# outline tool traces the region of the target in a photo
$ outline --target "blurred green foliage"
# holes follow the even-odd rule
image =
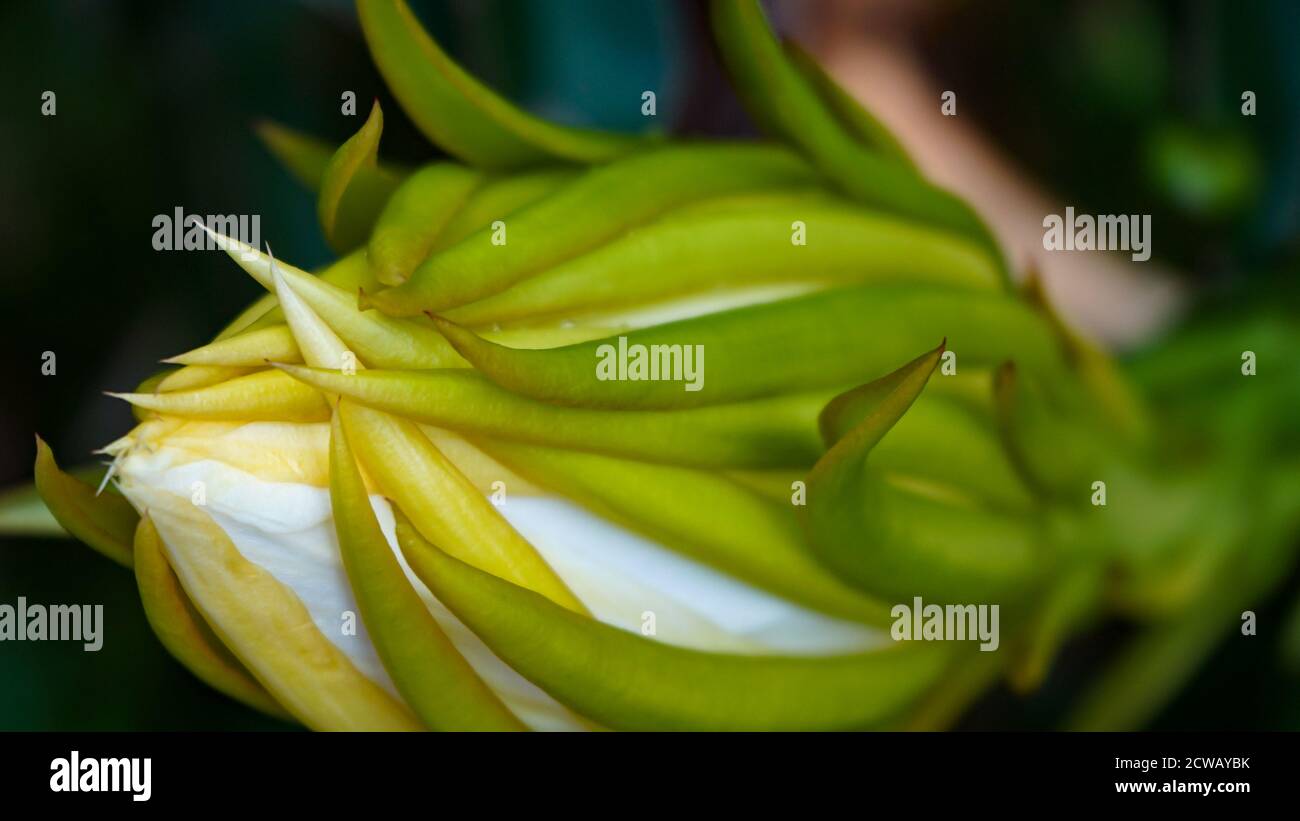
[[[1152,214],[1159,256],[1201,279],[1244,286],[1259,269],[1300,253],[1300,16],[1292,0],[1161,2],[1142,0],[997,0],[955,4],[948,13],[937,17],[923,44],[945,88],[952,88],[1001,150],[1084,213]],[[1256,113],[1248,117],[1242,112],[1244,91],[1255,93]]]

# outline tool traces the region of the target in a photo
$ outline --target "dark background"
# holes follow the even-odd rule
[[[342,91],[355,91],[362,118],[374,96],[385,106],[384,158],[415,163],[433,155],[387,94],[367,54],[351,5],[343,0],[300,2],[125,2],[54,0],[0,6],[0,336],[6,371],[0,399],[0,486],[29,480],[37,431],[70,466],[133,426],[127,407],[99,392],[130,389],[158,368],[154,362],[206,340],[260,291],[220,253],[156,253],[151,220],[180,206],[188,213],[261,214],[262,237],[282,257],[308,269],[331,259],[316,224],[314,196],[298,187],[253,136],[251,125],[265,117],[338,143],[361,124],[339,112]],[[1163,227],[1159,253],[1216,302],[1294,284],[1300,169],[1300,29],[1293,2],[1003,2],[941,3],[917,33],[930,64],[1007,153],[1086,211],[1153,214]],[[641,89],[656,88],[662,126],[695,133],[744,133],[748,127],[716,67],[699,3],[666,0],[413,2],[433,34],[476,75],[534,111],[564,122],[636,129]],[[202,686],[167,656],[146,626],[130,575],[72,541],[0,539],[0,601],[104,603],[106,646],[94,655],[68,643],[0,644],[0,729],[197,729],[278,727]],[[1166,728],[1300,728],[1297,678],[1280,666],[1276,641],[1263,637],[1226,646],[1155,725]],[[969,727],[1051,727],[1088,671],[1123,631],[1116,626],[1073,648],[1070,661],[1028,703],[996,691],[968,719]],[[814,30],[845,3],[786,2],[774,10],[788,32]],[[1237,117],[1235,88],[1252,88],[1261,100],[1257,119]],[[1289,604],[1282,599],[1259,608],[1261,624],[1281,621]],[[57,93],[57,116],[41,117],[41,93]],[[42,352],[57,354],[57,376],[40,374]]]

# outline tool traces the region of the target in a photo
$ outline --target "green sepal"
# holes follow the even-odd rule
[[[380,528],[337,412],[332,419],[330,439],[330,494],[334,524],[345,570],[371,640],[404,700],[430,729],[455,731],[476,730],[521,730],[526,729],[483,681],[447,637],[411,583]]]
[[[269,120],[262,120],[254,125],[254,132],[271,153],[296,181],[311,192],[319,192],[328,166],[337,149],[332,143]],[[357,174],[378,179],[387,178],[398,182],[409,173],[405,167],[388,163],[382,163],[373,168],[361,168]]]
[[[694,208],[676,212],[616,238],[609,243],[522,280],[502,292],[442,313],[447,318],[468,326],[531,321],[548,317],[568,319],[644,306],[693,295],[716,296],[728,289],[801,285],[811,289],[872,283],[924,283],[962,289],[999,289],[999,274],[980,248],[956,235],[861,208],[853,203],[792,198],[763,205],[737,203],[735,207]],[[795,226],[803,232],[806,245],[793,242]]]
[[[281,364],[281,371],[320,391],[345,396],[363,405],[448,430],[520,442],[607,454],[648,461],[702,467],[759,467],[808,466],[820,454],[814,419],[825,395],[797,395],[675,411],[608,411],[550,405],[510,393],[468,369],[443,369],[415,372],[366,369],[352,374]]]
[[[961,233],[984,247],[1004,272],[1004,284],[1010,281],[998,242],[971,207],[951,193],[932,185],[892,155],[882,154],[863,145],[819,95],[816,87],[788,58],[775,37],[757,0],[713,0],[711,7],[714,32],[724,62],[746,107],[764,129],[801,149],[826,178],[854,198],[885,210]]]
[[[473,191],[464,204],[451,218],[435,240],[433,248],[437,250],[448,248],[498,220],[502,220],[552,194],[575,179],[579,172],[574,168],[562,167],[540,169],[489,177]]]
[[[898,138],[877,118],[867,110],[835,81],[814,58],[793,41],[787,41],[783,44],[785,54],[790,62],[802,75],[804,79],[817,93],[822,102],[835,117],[843,128],[870,149],[895,160],[905,167],[915,169],[915,164]]]
[[[824,430],[840,431],[838,415],[862,403],[869,406],[856,425],[841,435],[808,475],[804,521],[811,551],[842,580],[887,601],[911,601],[915,595],[933,603],[985,602],[1024,583],[1035,571],[1040,534],[1033,517],[998,514],[951,487],[893,477],[868,462],[869,455],[917,399],[945,350],[941,346],[871,384],[856,390],[850,399],[833,404],[823,419]]]
[[[455,63],[423,29],[404,0],[358,0],[357,6],[362,28],[373,58],[387,84],[412,121],[435,145],[476,167],[497,169],[518,168],[558,162],[591,163],[605,162],[653,143],[656,139],[557,125],[527,113],[492,91]]]
[[[1092,482],[1106,478],[1108,464],[1115,461],[1113,440],[1101,429],[1060,405],[1051,397],[1040,379],[1026,373],[1015,363],[1007,362],[998,367],[993,378],[994,404],[1000,433],[1012,460],[1027,483],[1043,494],[1084,498]]]
[[[382,209],[401,182],[401,177],[377,165],[377,154],[383,127],[382,110],[376,100],[366,121],[359,131],[341,145],[331,158],[321,178],[317,207],[319,221],[327,241],[336,252],[344,253],[364,244]]]
[[[931,380],[927,389],[872,452],[872,464],[884,472],[951,487],[990,505],[1007,511],[1026,512],[1037,506],[1037,500],[1009,458],[990,414],[978,412],[940,394],[935,387],[951,377],[941,376]],[[828,448],[859,423],[876,405],[871,393],[875,382],[838,395],[819,415],[819,427]]]
[[[35,482],[37,490],[51,513],[61,526],[74,537],[116,562],[128,568],[132,566],[134,535],[139,516],[134,508],[120,495],[96,492],[95,488],[62,471],[47,444],[38,436],[36,440]]]
[[[1129,447],[1135,450],[1149,446],[1152,422],[1149,409],[1134,385],[1122,371],[1112,357],[1089,340],[1074,330],[1055,307],[1038,272],[1031,268],[1021,288],[1027,302],[1039,309],[1058,333],[1068,363],[1079,379],[1079,391],[1088,401],[1079,403],[1078,412],[1095,417],[1115,435],[1122,436]]]
[[[823,656],[758,656],[714,653],[676,647],[609,626],[568,611],[531,592],[454,559],[427,542],[398,515],[397,539],[410,565],[431,591],[502,659],[563,704],[606,727],[629,730],[708,730],[712,731],[857,729],[872,726],[902,711],[939,674],[949,659],[950,650],[938,643],[913,642],[853,655]]]
[[[557,404],[625,409],[681,408],[738,401],[784,393],[841,388],[879,378],[917,351],[946,336],[964,367],[989,367],[1013,357],[1028,371],[1059,379],[1063,371],[1059,342],[1045,320],[1013,297],[994,291],[973,291],[911,284],[849,287],[724,311],[633,331],[614,337],[543,350],[513,349],[494,344],[441,317],[433,318],[438,329],[472,365],[508,390]],[[630,379],[634,346],[644,346],[641,359],[648,362],[676,345],[681,365],[687,352],[696,354],[699,390],[694,390],[683,366],[682,377]],[[627,375],[609,368],[626,361]]]
[[[486,227],[423,262],[404,284],[373,295],[374,304],[389,314],[410,315],[460,306],[501,291],[519,281],[593,249],[684,204],[731,193],[810,183],[817,177],[807,163],[783,147],[759,144],[709,143],[670,146],[640,153],[590,170],[507,219]]]
[[[477,172],[452,163],[434,163],[417,170],[394,191],[376,220],[367,245],[368,259],[378,281],[389,286],[401,284],[431,252],[444,228],[462,207],[482,178]]]

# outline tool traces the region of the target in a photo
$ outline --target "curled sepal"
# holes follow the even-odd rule
[[[398,543],[412,568],[436,596],[504,661],[569,708],[609,728],[632,730],[826,730],[864,728],[878,723],[900,712],[939,674],[949,657],[948,648],[920,642],[852,655],[812,657],[732,655],[679,648],[611,627],[560,608],[540,596],[462,563],[427,542],[399,516],[397,526]]]
[[[280,364],[282,370],[318,390],[348,397],[363,405],[449,430],[523,442],[596,452],[656,462],[707,467],[746,467],[807,466],[821,454],[813,422],[823,396],[796,395],[676,411],[609,411],[551,405],[508,392],[468,369],[413,372],[366,370],[352,374]]]
[[[397,188],[378,217],[368,243],[368,258],[379,282],[389,286],[403,283],[434,247],[442,230],[460,209],[481,179],[481,174],[452,163],[435,163],[417,170]]]
[[[318,218],[328,243],[341,254],[364,243],[381,210],[401,181],[398,176],[379,167],[377,160],[378,147],[383,127],[382,111],[376,99],[370,114],[360,130],[341,145],[331,158],[322,176],[318,197]]]
[[[506,521],[489,500],[457,468],[413,422],[345,401],[337,410],[358,460],[383,494],[409,515],[425,536],[459,557],[486,571],[536,591],[570,610],[586,613],[585,607],[531,544]]]
[[[185,498],[149,485],[134,483],[126,490],[145,509],[158,530],[167,559],[187,596],[224,645],[228,647],[279,704],[308,728],[320,730],[420,730],[423,726],[405,705],[359,671],[347,656],[320,631],[310,612],[295,593],[264,568],[246,559],[223,529],[201,508]]]
[[[331,424],[330,455],[330,499],[342,560],[368,632],[385,667],[405,700],[429,728],[437,730],[521,730],[525,728],[482,680],[441,629],[406,575],[380,528],[337,413]]]
[[[988,414],[978,414],[935,391],[937,384],[933,382],[872,452],[872,464],[885,472],[954,487],[993,506],[1010,511],[1025,511],[1035,507],[1037,501],[1007,454],[997,430]],[[869,384],[839,395],[820,415],[824,441],[829,448],[862,419],[873,407]]]
[[[109,493],[97,493],[95,488],[62,471],[47,444],[38,435],[36,439],[37,453],[34,472],[37,490],[52,515],[69,534],[126,568],[132,566],[134,533],[139,517],[134,508],[120,495]]]
[[[268,715],[285,720],[292,719],[254,678],[212,631],[187,596],[167,561],[157,529],[147,516],[140,519],[134,538],[135,576],[147,620],[162,644],[183,666],[201,680],[220,692]]]
[[[771,501],[717,473],[476,438],[476,444],[493,457],[533,481],[577,501],[602,516],[623,523],[688,556],[796,602],[833,615],[879,626],[888,625],[888,608],[843,584],[809,556],[788,496],[783,503]]]
[[[863,439],[865,450],[862,454],[862,459],[903,416],[920,395],[947,347],[946,337],[937,349],[878,379],[840,394],[827,404],[818,418],[818,426],[827,449],[832,449],[850,434]]]
[[[714,313],[629,332],[624,335],[544,350],[518,350],[491,343],[445,318],[435,317],[435,325],[464,358],[494,381],[512,391],[554,403],[609,408],[679,408],[738,401],[777,394],[839,388],[879,378],[908,357],[946,336],[966,367],[992,366],[1013,356],[1030,371],[1061,374],[1058,343],[1044,320],[1017,300],[998,292],[893,284],[838,289]]]
[[[516,168],[558,161],[585,163],[604,162],[649,144],[648,138],[561,126],[526,113],[479,82],[453,61],[423,29],[403,0],[358,0],[357,7],[364,34],[374,59],[394,95],[417,126],[437,146],[475,166],[487,168]]]
[[[328,421],[330,414],[329,405],[319,392],[277,370],[265,370],[228,380],[219,384],[193,390],[154,394],[140,393],[112,393],[108,395],[128,401],[134,406],[162,414],[209,420],[316,422]]]
[[[262,142],[285,169],[304,187],[313,192],[319,192],[328,166],[337,149],[334,145],[318,138],[269,120],[264,120],[255,124],[254,131]],[[404,167],[378,163],[373,166],[362,166],[356,173],[361,180],[356,183],[359,187],[379,191],[396,187],[408,172]]]
[[[1006,516],[989,511],[948,487],[924,482],[900,482],[868,464],[870,453],[914,403],[938,363],[944,348],[940,347],[857,392],[857,400],[871,405],[858,423],[841,436],[808,475],[805,525],[812,553],[843,580],[888,601],[911,601],[915,595],[940,603],[982,601],[1025,580],[1033,570],[1037,530],[1022,516]],[[837,421],[829,419],[824,426],[835,431]],[[832,406],[832,414],[846,406]]]
[[[742,191],[812,183],[817,177],[808,164],[786,149],[768,145],[742,145],[733,143],[673,146],[642,153],[587,171],[571,183],[498,223],[486,227],[423,262],[404,284],[372,295],[373,302],[388,314],[409,315],[459,306],[500,291],[525,278],[596,247],[685,203]]]

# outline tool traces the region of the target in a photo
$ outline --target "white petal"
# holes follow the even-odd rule
[[[648,613],[654,613],[654,639],[697,649],[728,652],[818,654],[859,650],[885,642],[882,632],[815,613],[707,567],[600,518],[561,498],[512,496],[500,511],[541,553],[600,621],[640,633]],[[359,613],[339,555],[327,488],[295,482],[269,481],[215,459],[193,459],[188,451],[168,447],[166,437],[148,447],[133,447],[121,457],[120,469],[128,499],[132,482],[158,487],[190,499],[201,485],[206,510],[246,558],[264,568],[299,596],[318,629],[366,676],[397,694],[358,616],[355,635],[343,634],[344,613]],[[521,720],[538,729],[577,729],[583,725],[574,715],[501,661],[430,594],[396,550],[391,507],[383,497],[370,497],[384,533],[413,585],[459,650]]]

